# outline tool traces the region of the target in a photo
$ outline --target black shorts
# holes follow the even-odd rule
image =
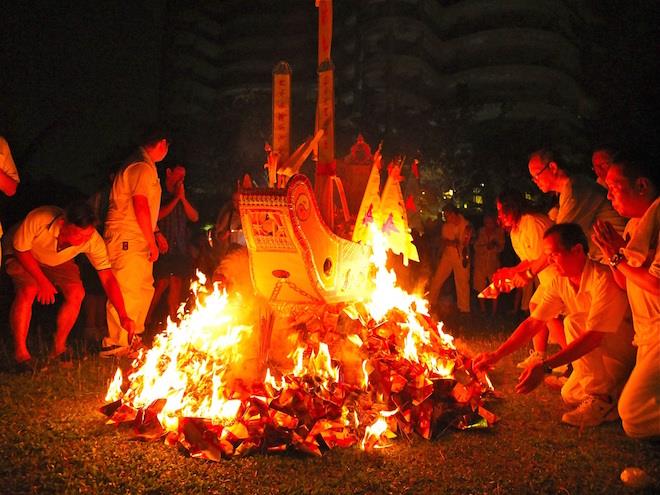
[[[154,278],[155,280],[167,278],[171,275],[184,279],[192,277],[193,273],[193,264],[190,256],[179,254],[171,254],[167,253],[160,256],[159,257],[154,265]]]

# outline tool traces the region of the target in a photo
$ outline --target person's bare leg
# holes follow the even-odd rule
[[[32,314],[32,306],[37,293],[37,287],[22,287],[17,289],[15,297],[10,309],[10,324],[13,336],[14,344],[14,357],[17,362],[25,361],[32,358],[27,348],[27,337]]]
[[[170,281],[168,297],[168,307],[170,319],[173,321],[177,321],[177,311],[179,306],[181,302],[181,290],[183,283],[181,278],[172,274],[170,277]]]
[[[54,347],[51,356],[57,356],[66,350],[66,341],[71,330],[79,315],[81,304],[85,294],[82,284],[70,284],[62,287],[61,291],[63,298],[63,302],[57,314],[56,329],[54,337]]]

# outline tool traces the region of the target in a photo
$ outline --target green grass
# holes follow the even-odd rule
[[[177,493],[482,493],[641,493],[623,485],[618,477],[625,466],[641,467],[656,480],[660,480],[660,453],[657,446],[625,437],[619,422],[583,431],[560,424],[562,408],[559,393],[542,386],[529,396],[517,396],[513,390],[517,373],[513,364],[524,355],[522,350],[502,363],[491,377],[504,398],[488,407],[502,419],[493,429],[484,431],[448,431],[432,441],[396,439],[394,447],[366,454],[356,448],[330,450],[321,459],[293,454],[259,455],[213,463],[188,457],[182,450],[159,443],[134,442],[127,427],[108,426],[98,409],[114,369],[112,363],[92,358],[77,363],[73,370],[52,370],[27,377],[0,373],[0,493],[143,493],[154,494]],[[473,352],[490,348],[507,335],[502,329],[453,332]],[[660,486],[646,488],[649,494]]]

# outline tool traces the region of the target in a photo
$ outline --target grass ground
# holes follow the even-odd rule
[[[502,419],[491,431],[446,432],[432,441],[398,439],[392,448],[366,453],[355,448],[330,450],[321,459],[290,454],[254,456],[213,463],[187,457],[182,450],[159,443],[142,443],[130,440],[127,430],[106,425],[99,411],[108,381],[114,372],[113,364],[94,357],[76,363],[72,370],[55,369],[29,376],[0,373],[0,493],[135,493],[154,494],[177,493],[479,493],[657,493],[659,484],[639,491],[624,486],[618,478],[624,468],[634,466],[642,468],[656,480],[660,480],[660,449],[655,445],[626,438],[618,422],[583,431],[560,424],[562,406],[558,393],[542,386],[529,396],[517,396],[513,389],[517,373],[513,364],[524,355],[522,350],[493,371],[492,380],[504,398],[489,406]],[[491,329],[460,329],[454,333],[474,352],[494,347],[510,330],[510,324],[490,324]],[[8,357],[7,344],[0,344],[0,354]]]

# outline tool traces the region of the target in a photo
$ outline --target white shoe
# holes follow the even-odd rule
[[[604,422],[617,420],[619,418],[616,403],[603,400],[593,396],[587,396],[576,409],[562,415],[562,422],[573,426],[584,427],[597,426]]]
[[[544,360],[546,356],[545,353],[540,353],[535,350],[530,350],[529,355],[527,358],[517,364],[516,368],[524,369],[533,364]]]

